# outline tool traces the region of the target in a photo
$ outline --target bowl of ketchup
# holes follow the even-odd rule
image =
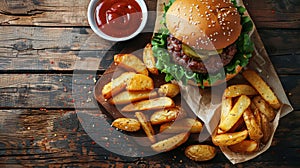
[[[90,26],[95,33],[99,36],[107,40],[114,41],[123,41],[128,40],[134,37],[140,33],[144,28],[146,24],[148,16],[147,6],[143,0],[91,0],[88,7],[88,21]]]

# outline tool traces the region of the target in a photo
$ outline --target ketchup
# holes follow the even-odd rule
[[[137,30],[140,25],[142,21],[142,15],[141,8],[138,3],[134,0],[103,0],[97,5],[96,9],[95,14],[96,21],[99,28],[102,32],[110,36],[115,37],[125,37],[133,33]]]

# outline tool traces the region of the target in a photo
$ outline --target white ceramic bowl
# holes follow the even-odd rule
[[[125,41],[130,39],[134,37],[140,33],[144,28],[147,22],[148,16],[148,12],[147,7],[144,1],[145,0],[136,0],[136,1],[139,5],[141,7],[142,13],[142,21],[140,25],[136,31],[130,35],[125,37],[113,37],[106,34],[101,31],[98,27],[94,16],[95,14],[95,10],[98,4],[101,0],[91,0],[88,7],[88,13],[87,11],[88,21],[90,26],[95,33],[102,38],[111,41]]]

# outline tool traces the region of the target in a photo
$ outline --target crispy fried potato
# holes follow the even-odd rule
[[[260,96],[255,96],[252,101],[259,110],[261,113],[265,114],[268,119],[270,120],[268,121],[273,121],[273,118],[274,120],[276,114],[275,113],[273,108]]]
[[[244,119],[245,118],[241,117],[239,119],[228,132],[235,132],[246,129],[246,125],[245,124]]]
[[[135,73],[143,74],[147,76],[148,76],[148,71],[144,63],[136,56],[132,54],[117,54],[114,56],[114,60],[115,64],[116,64],[128,70],[131,70],[137,72]]]
[[[265,100],[270,104],[273,108],[278,109],[280,108],[281,104],[278,99],[274,92],[271,89],[266,83],[255,71],[251,70],[247,70],[242,73],[243,75],[246,79],[259,93],[263,98]]]
[[[169,133],[177,133],[190,131],[188,132],[193,133],[199,133],[202,131],[203,125],[199,120],[192,118],[185,118],[183,119],[174,121],[176,122],[171,122],[163,124],[160,127],[160,132]]]
[[[229,87],[225,89],[224,93],[224,97],[235,97],[243,95],[251,96],[259,94],[258,93],[254,88],[249,85],[241,84],[237,85],[235,85],[229,86]]]
[[[143,100],[138,102],[132,103],[127,105],[120,110],[123,112],[142,111],[147,110],[156,110],[166,108],[175,107],[175,103],[174,102],[171,98],[167,97],[160,97],[156,98],[147,100]]]
[[[253,140],[245,140],[241,142],[234,145],[228,146],[229,149],[234,152],[241,153],[249,153],[254,152],[258,149],[259,145],[258,142],[257,142]]]
[[[141,74],[135,74],[134,76],[127,81],[127,84],[126,89],[129,91],[149,91],[154,89],[154,83],[152,79],[148,76]]]
[[[152,46],[149,42],[144,49],[143,52],[143,61],[149,72],[153,74],[158,75],[158,70],[155,65],[156,64],[154,54],[153,56]]]
[[[226,133],[217,135],[213,135],[212,138],[212,142],[217,146],[228,146],[236,144],[241,142],[246,139],[248,135],[248,131],[247,130],[243,130],[243,131],[231,133]]]
[[[185,132],[186,133],[181,133],[172,137],[163,140],[156,143],[152,145],[151,146],[152,149],[157,152],[166,152],[174,149],[181,145],[187,141],[189,136],[189,133]]]
[[[145,115],[141,112],[136,112],[135,115],[140,123],[144,131],[151,142],[151,143],[155,143],[156,141],[155,137],[154,136],[155,133],[150,122],[147,119]]]
[[[261,125],[262,121],[260,112],[258,108],[255,108],[253,112],[256,122],[261,129],[262,131],[262,123]]]
[[[153,113],[150,118],[151,124],[155,125],[160,124],[162,124],[168,122],[174,121],[174,120],[182,118],[186,116],[186,112],[180,107],[174,107],[170,108],[167,108],[159,110]]]
[[[237,122],[242,115],[244,111],[248,108],[251,102],[251,100],[245,95],[241,95],[233,107],[230,111],[229,113],[225,118],[223,122],[219,124],[219,127],[221,130],[226,132],[231,129],[233,125]]]
[[[266,144],[269,140],[271,137],[272,131],[272,127],[271,129],[270,123],[267,117],[263,113],[259,113],[261,114],[261,127],[262,125],[261,129],[262,127],[263,136],[261,140],[262,143]]]
[[[232,98],[230,97],[226,97],[222,99],[221,106],[221,110],[220,123],[222,123],[225,119],[226,117],[229,113],[232,108]]]
[[[188,146],[185,150],[185,155],[190,159],[196,161],[206,161],[210,160],[214,158],[216,154],[216,148],[212,146],[208,145],[204,145],[198,144],[196,145],[192,145]]]
[[[134,132],[140,130],[140,124],[138,120],[131,118],[117,118],[119,119],[115,119],[112,123],[112,126],[117,128],[121,130],[132,132]]]
[[[116,104],[114,105],[121,104],[126,104],[143,100],[151,98],[154,98],[158,96],[157,92],[155,91],[140,91],[132,92],[128,91],[124,91],[112,97],[109,101],[110,104]]]
[[[179,86],[176,84],[170,83],[165,84],[161,85],[159,89],[158,90],[159,95],[163,96],[172,97],[170,98],[177,96],[175,95],[179,94],[180,90]]]
[[[102,96],[106,99],[108,99],[112,97],[112,95],[114,95],[118,93],[123,90],[126,86],[128,80],[133,77],[136,73],[132,72],[124,72],[118,77],[114,79],[110,82],[105,85],[104,86],[102,90]]]
[[[246,126],[247,127],[250,139],[254,140],[258,142],[259,142],[262,137],[263,137],[263,133],[262,133],[261,129],[257,123],[255,118],[254,115],[250,109],[246,109],[243,114],[243,116]]]

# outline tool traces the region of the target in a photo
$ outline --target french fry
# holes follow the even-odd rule
[[[272,132],[272,131],[269,120],[268,119],[263,113],[259,113],[261,114],[261,121],[263,136],[261,140],[262,143],[266,144],[269,140],[271,136]]]
[[[222,99],[221,106],[221,110],[220,123],[222,123],[225,119],[226,117],[229,113],[232,108],[232,98],[230,97],[226,97]]]
[[[131,70],[139,74],[143,74],[147,76],[148,76],[148,71],[144,63],[136,56],[132,54],[117,54],[114,56],[114,60],[115,64],[116,64],[126,69],[127,70]]]
[[[281,105],[281,104],[278,99],[274,92],[271,89],[266,83],[255,71],[251,70],[247,70],[242,73],[242,74],[246,79],[259,93],[263,98],[265,100],[275,109],[279,109]]]
[[[224,97],[235,97],[243,95],[251,96],[259,94],[258,93],[254,88],[249,85],[241,84],[237,85],[235,85],[229,86],[229,87],[225,89],[224,93]]]
[[[249,153],[254,152],[258,149],[259,145],[258,142],[257,142],[253,140],[245,140],[241,142],[234,145],[228,146],[229,149],[234,152],[241,153]]]
[[[158,96],[157,92],[155,91],[140,91],[132,92],[128,91],[124,91],[112,97],[109,101],[110,104],[118,105],[122,104],[126,104],[143,100],[151,98],[154,98]]]
[[[160,124],[162,124],[168,122],[174,121],[174,120],[182,118],[186,116],[186,112],[180,107],[170,107],[172,108],[167,108],[159,110],[153,113],[150,118],[151,124],[155,125]]]
[[[169,133],[175,133],[186,132],[195,133],[199,133],[201,132],[203,127],[202,123],[198,120],[193,118],[183,118],[185,119],[177,120],[174,122],[169,122],[161,125],[159,130],[160,132]]]
[[[154,89],[154,83],[152,79],[148,76],[141,74],[136,74],[133,76],[127,82],[126,90],[127,89],[129,91],[150,91]]]
[[[155,57],[153,55],[152,46],[149,42],[144,49],[143,52],[143,61],[149,72],[153,74],[158,75],[158,70],[155,65],[156,64],[155,61]]]
[[[181,133],[172,137],[163,140],[151,145],[151,147],[154,151],[159,152],[166,152],[174,149],[181,145],[187,141],[190,134],[187,132],[183,133]]]
[[[241,130],[246,129],[246,127],[245,122],[243,117],[240,117],[239,119],[228,132],[235,132]]]
[[[273,118],[274,120],[276,114],[275,113],[273,108],[260,96],[255,96],[252,101],[259,110],[261,113],[265,114],[269,121],[273,121]]]
[[[138,120],[131,118],[119,118],[115,119],[112,123],[112,126],[117,128],[121,130],[132,132],[134,132],[140,130],[140,124]]]
[[[247,109],[246,109],[243,114],[243,116],[246,126],[247,127],[250,139],[254,140],[258,142],[260,141],[260,140],[263,136],[263,134],[260,127],[259,126],[256,121],[254,115],[251,110]]]
[[[223,122],[219,124],[219,128],[223,131],[226,132],[231,129],[233,125],[237,122],[242,115],[244,111],[248,108],[251,102],[251,100],[245,95],[241,95],[238,100],[228,114],[225,118]]]
[[[164,96],[170,97],[172,98],[176,96],[178,93],[179,95],[180,90],[179,86],[176,84],[170,83],[165,84],[161,85],[159,89],[158,90],[159,95]]]
[[[226,133],[217,135],[213,135],[212,138],[212,142],[217,146],[228,146],[236,144],[241,142],[246,139],[248,135],[248,131],[247,130],[243,130],[243,131],[231,133]]]
[[[261,125],[262,121],[262,120],[260,112],[258,108],[255,108],[253,113],[257,124],[258,124],[262,131],[262,123]]]
[[[174,102],[171,98],[167,97],[159,97],[157,98],[147,100],[143,100],[138,102],[132,103],[127,105],[120,110],[123,112],[141,111],[150,110],[156,110],[160,109],[167,108],[175,107],[175,103]]]
[[[195,144],[197,145],[192,145],[188,146],[185,150],[185,155],[190,159],[196,161],[206,161],[210,160],[214,158],[216,154],[216,148],[212,146],[208,145]]]
[[[133,77],[136,73],[132,72],[124,72],[118,77],[114,79],[110,82],[105,85],[104,86],[102,90],[102,96],[106,99],[108,99],[112,97],[112,95],[114,95],[118,93],[123,90],[126,86],[128,80]]]
[[[141,112],[136,112],[135,115],[140,123],[144,131],[151,142],[151,143],[155,143],[156,141],[155,136],[154,138],[155,133],[150,122],[147,119],[145,115]]]

